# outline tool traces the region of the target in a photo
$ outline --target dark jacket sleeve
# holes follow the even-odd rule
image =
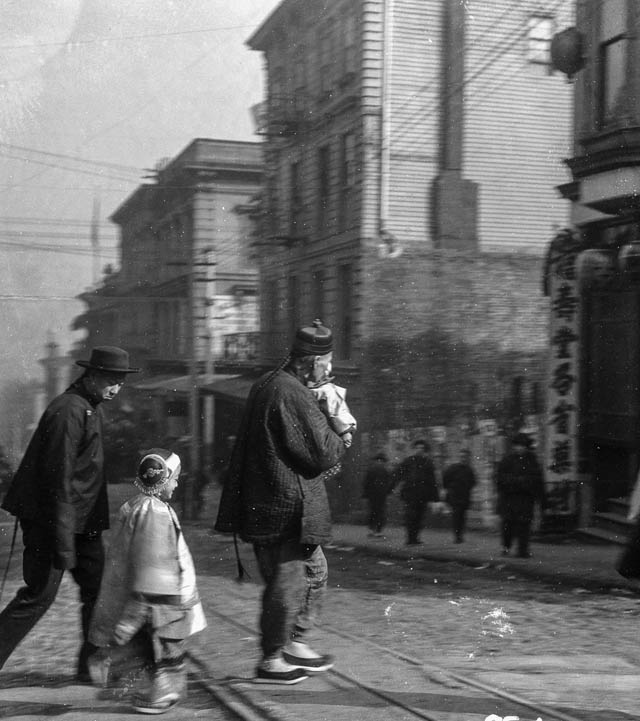
[[[71,404],[51,416],[45,443],[41,451],[41,458],[45,460],[47,467],[42,470],[49,475],[49,482],[52,490],[55,507],[55,534],[54,565],[59,569],[73,569],[76,563],[75,544],[75,515],[73,503],[74,494],[73,481],[76,460],[84,431],[84,411],[81,407]]]
[[[311,479],[315,478],[323,472],[335,466],[341,459],[345,452],[344,442],[332,429],[311,392],[284,395],[272,408],[270,420],[277,429],[283,454],[287,456],[292,468],[304,478]]]

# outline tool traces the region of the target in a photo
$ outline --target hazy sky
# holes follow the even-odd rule
[[[85,306],[73,298],[93,284],[94,264],[91,253],[90,225],[95,198],[100,203],[100,269],[116,259],[116,229],[106,218],[141,182],[146,170],[163,157],[173,157],[195,137],[256,141],[249,107],[262,99],[262,56],[246,48],[245,41],[280,0],[70,0],[4,0],[0,38],[0,264],[2,281],[0,304],[5,341],[0,367],[4,381],[42,377],[37,360],[43,356],[49,331],[65,351],[74,339],[68,325]]]

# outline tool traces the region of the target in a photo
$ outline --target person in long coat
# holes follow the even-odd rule
[[[435,466],[429,455],[430,445],[424,440],[417,440],[413,443],[414,453],[400,463],[395,472],[395,485],[401,484],[400,495],[405,504],[405,518],[407,533],[406,545],[420,545],[419,533],[423,527],[424,517],[428,503],[439,501],[440,496],[436,476]]]
[[[496,476],[498,499],[497,511],[501,518],[502,555],[509,555],[514,539],[517,543],[518,557],[529,558],[531,555],[529,547],[532,522],[536,501],[544,508],[545,504],[544,479],[542,469],[531,449],[531,440],[525,433],[519,433],[512,439],[512,449],[499,463]]]
[[[99,589],[104,562],[101,533],[109,527],[109,511],[104,467],[102,403],[112,400],[121,389],[127,374],[138,372],[137,368],[129,368],[129,354],[116,346],[94,347],[89,361],[80,360],[76,363],[85,369],[84,374],[46,407],[1,506],[18,519],[22,531],[24,585],[0,615],[0,669],[18,645],[50,607],[56,597],[64,572],[69,570],[80,589],[83,641],[77,665],[77,679],[84,682],[90,681],[87,659],[94,649],[88,641],[89,624]]]
[[[368,523],[370,536],[383,537],[383,530],[386,523],[386,506],[387,498],[392,489],[392,474],[387,466],[388,458],[384,452],[379,452],[374,457],[373,461],[366,470],[363,489],[363,497],[368,500],[369,510],[369,516]]]
[[[307,383],[324,377],[332,358],[332,333],[322,325],[297,330],[290,354],[279,367],[259,378],[250,391],[224,484],[215,529],[220,532],[238,534],[243,540],[252,544],[261,575],[265,582],[260,623],[262,658],[256,670],[256,682],[291,684],[303,680],[310,673],[326,670],[334,664],[331,655],[317,653],[307,642],[315,623],[327,584],[328,568],[321,546],[331,538],[331,522],[328,500],[322,474],[337,465],[345,452],[345,443],[332,427]]]
[[[464,540],[464,534],[466,523],[466,516],[470,503],[472,490],[476,483],[476,477],[471,464],[471,455],[468,449],[461,449],[459,461],[448,466],[443,472],[443,487],[446,492],[446,501],[452,509],[452,524],[455,542],[461,544]]]

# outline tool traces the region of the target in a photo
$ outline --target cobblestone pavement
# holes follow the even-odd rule
[[[366,539],[366,528],[336,527],[336,541],[326,549],[330,570],[330,587],[324,613],[326,625],[341,632],[383,646],[549,704],[604,710],[601,719],[640,719],[640,650],[637,643],[640,608],[635,592],[623,583],[591,587],[575,567],[573,583],[557,583],[549,572],[538,580],[531,577],[531,567],[489,559],[484,547],[486,536],[474,545],[471,539],[465,556],[438,559],[428,558],[432,547],[439,552],[450,542],[446,534],[431,534],[424,548],[411,553],[401,546],[402,531],[390,529],[388,540],[373,542]],[[206,662],[211,679],[222,680],[233,670],[250,678],[258,655],[256,633],[223,633],[213,611],[228,611],[254,630],[259,609],[259,581],[250,547],[241,544],[241,553],[253,580],[241,585],[234,582],[235,564],[231,539],[211,533],[209,518],[184,527],[196,563],[201,594],[209,611],[210,627],[192,642],[194,653]],[[16,693],[26,684],[34,688],[70,680],[78,644],[78,608],[74,583],[67,577],[55,605],[14,654],[0,676],[0,690],[13,685]],[[192,684],[187,702],[169,718],[216,718],[214,710],[206,712],[211,700]],[[603,574],[610,563],[603,549],[584,550],[584,568]],[[0,718],[42,718],[52,713],[29,716],[26,707],[3,707],[0,695]],[[561,546],[535,549],[538,556],[557,557],[558,567],[565,567],[568,551]],[[19,558],[14,559],[3,604],[19,586]],[[336,642],[329,630],[317,630],[317,647],[330,652]],[[0,563],[5,564],[8,527],[0,525]],[[112,707],[118,719],[126,719],[122,704]],[[14,697],[14,703],[27,703],[26,699]],[[361,653],[375,654],[371,645]],[[379,662],[384,670],[385,659],[381,652]]]

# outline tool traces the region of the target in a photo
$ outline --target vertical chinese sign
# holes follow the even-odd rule
[[[561,231],[552,242],[547,261],[546,278],[546,290],[550,298],[550,342],[547,385],[547,408],[544,449],[545,453],[545,477],[547,500],[547,516],[574,516],[577,512],[577,439],[576,435],[578,402],[578,341],[579,301],[576,277],[576,261],[579,250],[579,241],[571,231]]]

